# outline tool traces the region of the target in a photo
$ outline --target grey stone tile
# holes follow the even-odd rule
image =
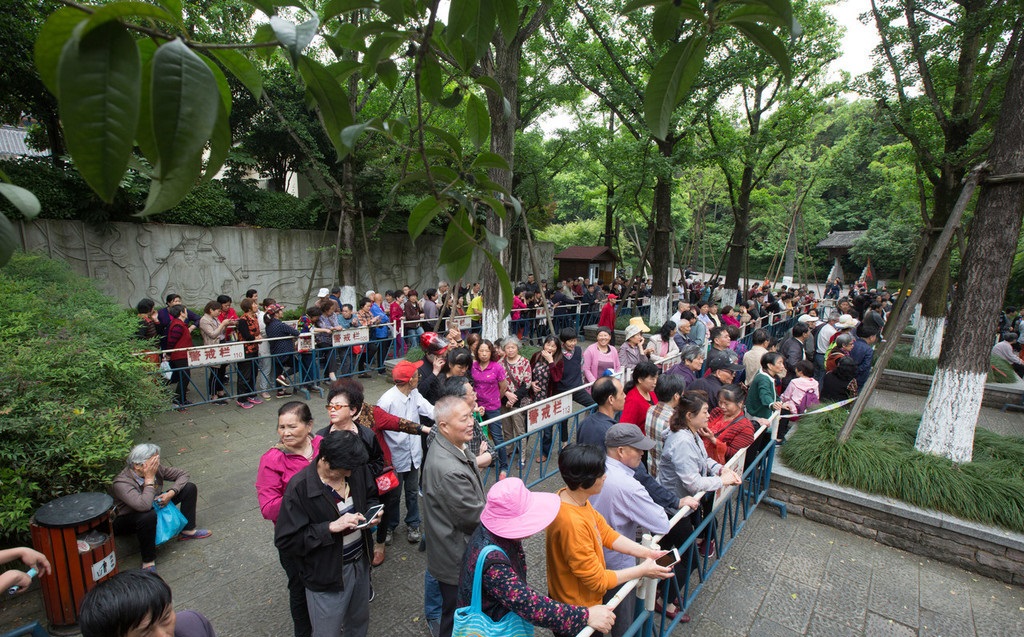
[[[768,619],[773,622],[797,633],[803,633],[808,625],[817,595],[817,588],[782,576],[778,574],[772,582],[759,612],[759,618]]]
[[[866,626],[864,633],[865,637],[913,637],[918,634],[915,629],[888,618],[869,612],[867,616]]]
[[[976,637],[974,626],[969,609],[966,614],[956,609],[950,609],[944,612],[938,612],[925,608],[921,608],[919,637]]]
[[[860,637],[864,632],[863,622],[857,623],[849,623],[843,620],[826,615],[820,614],[816,611],[812,616],[806,634],[809,637]]]
[[[868,585],[840,578],[825,579],[819,589],[814,611],[815,615],[826,616],[848,625],[863,627],[868,599]]]
[[[750,635],[756,635],[766,637],[796,637],[805,633],[796,631],[765,617],[759,616],[755,621],[750,630]]]

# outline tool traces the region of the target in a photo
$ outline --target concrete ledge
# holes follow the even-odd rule
[[[921,508],[889,498],[826,482],[794,471],[785,466],[777,456],[774,465],[769,496],[785,502],[789,511],[815,521],[846,530],[896,548],[951,564],[1009,583],[1024,585],[1024,535],[962,519],[945,513]]]
[[[882,374],[876,387],[880,389],[922,396],[927,396],[932,380],[931,375],[885,369]],[[1013,383],[986,383],[982,402],[983,406],[997,409],[1001,409],[1005,403],[1021,404],[1024,399],[1024,381],[1018,379]]]

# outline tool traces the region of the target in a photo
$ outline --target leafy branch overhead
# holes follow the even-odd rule
[[[305,87],[307,107],[315,111],[339,162],[347,162],[369,134],[405,153],[409,169],[393,190],[414,184],[422,197],[409,214],[408,229],[414,240],[437,218],[446,228],[440,264],[454,280],[466,273],[473,250],[481,249],[497,270],[507,312],[511,308],[510,282],[499,257],[508,240],[485,227],[488,217],[522,214],[522,205],[498,176],[510,174],[512,152],[492,147],[491,126],[516,116],[495,77],[480,71],[497,45],[513,46],[531,0],[451,0],[446,25],[438,18],[438,0],[328,0],[315,11],[289,0],[238,0],[251,8],[252,37],[233,42],[199,41],[194,34],[214,32],[189,26],[197,19],[177,0],[78,3],[67,0],[47,18],[35,43],[35,62],[42,81],[57,99],[71,159],[85,181],[106,202],[112,201],[129,169],[143,171],[150,180],[150,192],[140,216],[149,216],[172,208],[198,183],[218,173],[231,147],[232,77],[259,102],[271,57],[284,58]],[[781,35],[798,36],[789,0],[728,0],[721,2],[653,0],[629,2],[622,12],[654,12],[653,36],[667,48],[648,77],[644,112],[653,136],[663,139],[675,110],[686,98],[721,26],[728,26],[768,53],[788,77],[791,64]],[[393,92],[403,74],[415,80],[415,110],[385,117],[359,118],[355,89]],[[30,195],[5,184],[0,191],[27,216],[33,214]],[[433,114],[440,109],[460,114],[460,131],[435,126]],[[14,244],[13,230],[0,223],[4,249]]]

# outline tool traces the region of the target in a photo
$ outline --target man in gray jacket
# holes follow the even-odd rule
[[[448,396],[439,400],[434,407],[438,433],[423,464],[422,477],[424,531],[426,535],[427,571],[439,582],[442,598],[441,637],[451,637],[462,558],[469,538],[477,528],[485,501],[483,485],[477,468],[474,455],[467,444],[473,437],[472,410],[462,398]]]

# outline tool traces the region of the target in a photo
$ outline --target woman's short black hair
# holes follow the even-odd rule
[[[347,430],[329,432],[321,441],[318,459],[324,459],[331,469],[341,469],[354,470],[368,462],[369,458],[369,452],[358,434]]]
[[[449,369],[454,366],[458,365],[460,366],[471,367],[474,360],[473,355],[469,349],[465,348],[456,348],[449,351],[446,358],[446,367]]]
[[[155,303],[152,299],[144,298],[137,304],[136,309],[138,314],[148,314],[155,308]]]
[[[341,378],[333,383],[327,398],[328,404],[335,396],[344,395],[347,399],[353,414],[357,414],[362,408],[364,400],[364,390],[362,385],[357,381],[350,378]]]
[[[659,334],[663,342],[668,342],[673,335],[676,330],[677,326],[674,321],[669,320],[664,323],[659,330]]]
[[[570,444],[560,452],[558,462],[559,471],[564,482],[570,490],[589,489],[605,472],[605,459],[606,451],[597,446],[585,444]]]
[[[780,359],[784,359],[784,357],[781,353],[777,352],[768,352],[762,356],[761,361],[761,367],[763,370],[767,370],[769,366],[777,364]]]
[[[301,422],[309,424],[313,423],[314,419],[307,403],[299,401],[289,401],[280,407],[278,411],[278,418],[290,413],[295,415]]]
[[[633,369],[632,377],[624,389],[627,393],[635,387],[638,380],[651,377],[657,377],[660,372],[659,366],[648,360],[640,360]]]
[[[138,627],[148,619],[151,623],[162,617],[172,602],[171,588],[155,573],[141,570],[126,570],[98,584],[86,594],[82,602],[79,618],[79,628],[84,637],[126,637],[130,631]]]
[[[685,389],[686,383],[682,375],[674,374],[663,374],[658,377],[657,383],[654,392],[659,402],[667,402],[671,401],[675,394],[681,394]]]

